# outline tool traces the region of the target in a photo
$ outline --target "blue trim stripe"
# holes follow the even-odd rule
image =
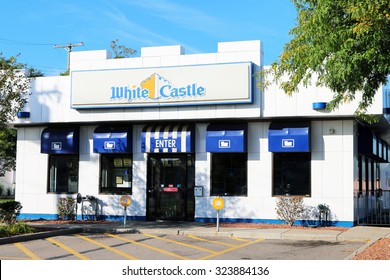
[[[29,214],[27,213],[23,214],[23,213],[18,216],[18,220],[58,220],[59,218],[58,214]],[[123,215],[119,216],[113,215],[98,215],[98,220],[119,221],[123,221],[124,219]],[[127,216],[127,220],[130,221],[147,221],[146,216]],[[95,218],[95,216],[93,215],[84,215],[84,220],[90,220]],[[77,216],[77,220],[82,220],[82,215],[78,214]]]
[[[191,125],[184,124],[186,125],[168,125],[146,126],[143,130],[141,136],[141,151],[144,153],[189,153],[194,152],[194,127]]]
[[[230,218],[221,218],[219,222],[226,223],[253,223],[276,224],[285,224],[285,222],[275,219],[252,219]],[[18,216],[18,220],[58,220],[58,214],[29,214],[21,214]],[[335,226],[351,228],[357,224],[352,221],[330,221],[329,226]],[[99,215],[98,220],[119,221],[123,221],[124,219],[123,215],[119,216],[115,215]],[[200,217],[195,218],[194,222],[203,223],[216,223],[216,218]],[[145,221],[147,220],[146,216],[127,216],[127,221]],[[307,226],[315,224],[318,221],[313,221],[313,223],[309,223],[308,221],[297,220],[296,225],[302,225]],[[95,217],[92,216],[84,216],[85,220],[89,220]],[[82,220],[81,215],[77,215],[77,220]]]
[[[220,218],[220,222],[225,223],[250,223],[279,224],[285,224],[285,222],[275,219],[252,219],[230,218]],[[330,221],[328,226],[350,227],[356,226],[355,225],[355,223],[351,221]],[[198,217],[199,218],[195,218],[195,222],[210,223],[216,223],[216,218]],[[309,221],[297,220],[295,224],[295,225],[304,226],[309,226],[313,225],[319,221],[312,221],[312,223]]]

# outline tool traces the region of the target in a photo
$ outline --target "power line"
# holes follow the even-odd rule
[[[28,45],[45,46],[51,46],[55,44],[48,43],[44,43],[30,42],[14,40],[9,39],[0,37],[0,43],[6,44],[23,45]]]

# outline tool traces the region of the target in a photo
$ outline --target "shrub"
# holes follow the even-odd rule
[[[301,214],[303,213],[304,209],[303,197],[297,196],[281,196],[277,198],[276,208],[276,212],[279,220],[285,221],[289,226],[293,226],[293,225],[298,218],[300,218]]]
[[[6,202],[0,203],[0,216],[1,222],[8,224],[12,224],[16,222],[16,220],[19,215],[22,208],[22,206],[20,202],[16,201],[8,201]]]
[[[70,219],[74,220],[75,218],[75,210],[76,200],[71,197],[68,197],[64,198],[59,198],[58,201],[58,210],[59,218],[65,220]]]
[[[34,233],[35,231],[35,229],[31,227],[24,223],[16,223],[12,224],[4,225],[0,226],[0,237],[8,237],[13,235],[17,235],[30,233]]]

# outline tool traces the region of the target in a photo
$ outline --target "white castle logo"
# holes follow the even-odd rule
[[[126,100],[130,102],[137,99],[165,99],[176,98],[195,97],[204,96],[206,92],[205,88],[194,83],[183,86],[177,87],[173,86],[171,82],[160,75],[156,73],[154,73],[144,80],[138,85],[128,86],[115,86],[111,87],[111,93],[110,100]]]

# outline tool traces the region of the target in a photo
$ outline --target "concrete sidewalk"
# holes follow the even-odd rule
[[[346,231],[342,231],[326,229],[319,229],[311,228],[305,229],[283,228],[242,228],[220,227],[218,232],[215,226],[209,224],[191,223],[180,223],[176,224],[166,223],[144,222],[135,222],[128,224],[125,229],[123,225],[113,228],[116,233],[130,231],[143,233],[166,234],[191,235],[202,236],[215,236],[226,237],[275,239],[294,240],[345,241],[353,241],[368,242],[377,240],[380,238],[390,238],[390,228],[358,226],[351,228]]]
[[[310,228],[306,229],[286,228],[239,228],[225,227],[221,226],[217,232],[216,225],[192,222],[160,222],[138,221],[128,221],[125,226],[123,222],[89,223],[49,224],[42,223],[38,224],[34,223],[29,224],[40,230],[36,233],[7,238],[0,238],[0,244],[25,241],[34,239],[45,238],[52,236],[70,234],[78,232],[103,233],[107,232],[112,233],[144,233],[166,235],[191,235],[207,237],[222,237],[255,238],[293,240],[330,241],[330,242],[343,241],[356,241],[370,243],[382,238],[390,238],[390,228],[378,227],[357,226],[344,231],[326,229]]]

